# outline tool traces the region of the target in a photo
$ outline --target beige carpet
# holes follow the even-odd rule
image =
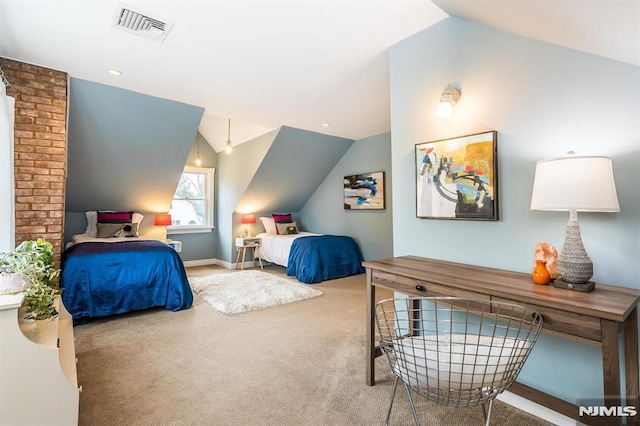
[[[75,328],[79,383],[83,388],[80,398],[80,425],[327,425],[383,425],[393,381],[383,357],[377,359],[377,385],[372,387],[366,385],[364,359],[365,276],[359,276],[329,281],[316,286],[325,296],[239,315],[225,316],[197,297],[191,310],[177,312],[155,309],[92,322]],[[419,417],[424,425],[482,425],[481,408],[452,409],[439,407],[418,398]],[[549,424],[498,401],[494,405],[492,425],[536,426]],[[392,425],[413,425],[405,392],[398,392],[391,420]],[[226,273],[222,268],[189,268],[189,276],[207,275],[215,271]],[[283,274],[284,268],[270,266],[269,271]]]

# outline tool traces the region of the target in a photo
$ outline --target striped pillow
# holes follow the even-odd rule
[[[116,212],[98,211],[97,216],[97,223],[131,223],[132,221],[133,211],[127,212]]]
[[[275,223],[289,223],[293,222],[291,214],[272,214],[273,220],[274,218]]]

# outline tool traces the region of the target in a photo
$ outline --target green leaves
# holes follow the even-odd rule
[[[10,253],[0,253],[0,272],[12,273],[29,279],[32,285],[23,292],[25,297],[24,304],[27,314],[26,318],[40,320],[54,317],[58,314],[53,305],[55,296],[61,294],[61,289],[58,288],[57,279],[61,271],[55,267],[53,245],[40,237],[36,240],[27,240],[18,245],[15,251]]]
[[[55,297],[60,291],[41,284],[32,285],[24,292],[25,297],[23,305],[27,313],[25,319],[43,320],[55,317],[58,313],[53,305]]]

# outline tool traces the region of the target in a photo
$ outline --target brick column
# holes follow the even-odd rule
[[[53,244],[57,263],[62,251],[65,204],[65,186],[67,163],[67,100],[68,78],[67,73],[16,61],[0,57],[0,65],[10,85],[7,89],[7,94],[15,98],[15,124],[14,129],[16,234],[16,244],[26,240],[44,238]]]

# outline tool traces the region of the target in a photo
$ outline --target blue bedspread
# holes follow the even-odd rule
[[[60,285],[63,289],[62,295],[63,303],[77,323],[85,322],[89,319],[154,307],[164,307],[169,310],[176,311],[189,308],[193,301],[193,295],[181,260],[175,250],[163,242],[147,240],[135,240],[133,241],[103,243],[99,242],[86,242],[75,245],[63,252]]]
[[[322,235],[320,236],[308,236],[296,238],[292,244],[288,259],[287,276],[295,276],[300,281],[308,284],[317,283],[326,280],[344,277],[351,275],[363,273],[364,269],[361,264],[363,260],[361,252],[357,244],[350,236]]]

